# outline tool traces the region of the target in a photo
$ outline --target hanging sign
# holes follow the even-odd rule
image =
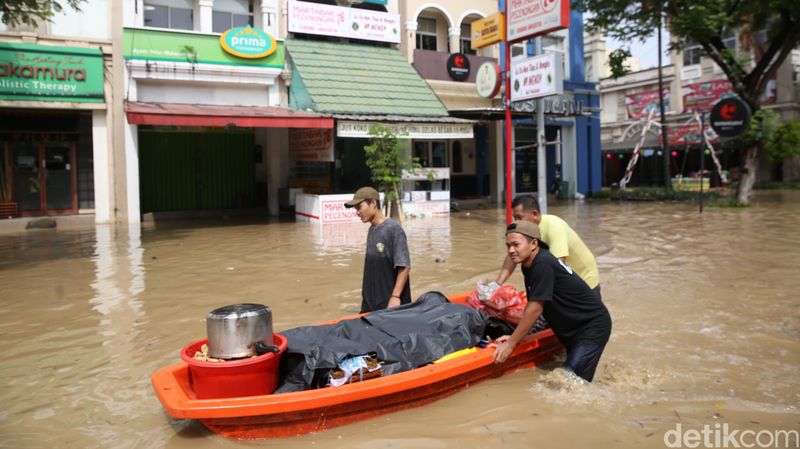
[[[516,101],[549,96],[563,93],[563,56],[559,53],[546,53],[541,55],[516,62],[511,64],[511,100]]]
[[[629,118],[633,119],[646,118],[651,112],[657,115],[660,111],[660,99],[658,89],[639,92],[632,94],[625,95],[625,102]],[[670,88],[664,86],[663,93],[665,113],[670,111]]]
[[[750,123],[751,111],[747,103],[746,103],[738,97],[730,97],[723,99],[716,103],[711,111],[710,118],[710,124],[716,133],[722,137],[735,137],[740,135],[746,131]]]
[[[470,63],[466,55],[462,53],[454,53],[449,56],[447,63],[447,70],[450,77],[457,81],[465,81],[469,78],[470,72]]]
[[[235,56],[248,59],[257,59],[266,57],[274,53],[278,47],[277,42],[272,36],[259,29],[248,26],[232,28],[223,33],[219,38],[220,44],[226,52]]]
[[[333,133],[333,129],[291,128],[289,131],[289,151],[290,157],[294,160],[330,162],[334,162]]]
[[[505,35],[504,20],[503,12],[498,12],[485,18],[477,20],[471,23],[471,49],[476,50],[502,41]]]
[[[570,5],[570,0],[506,0],[507,8],[507,40],[509,44],[519,41],[528,39],[554,31],[569,27]]]
[[[493,61],[486,61],[477,68],[475,82],[477,93],[480,97],[490,99],[495,97],[500,91],[502,79],[501,76],[501,70],[498,64]]]

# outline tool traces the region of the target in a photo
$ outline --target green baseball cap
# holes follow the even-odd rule
[[[362,187],[357,190],[354,195],[352,200],[345,203],[345,207],[350,208],[356,206],[363,201],[368,200],[379,200],[380,198],[379,194],[375,188],[369,187]]]

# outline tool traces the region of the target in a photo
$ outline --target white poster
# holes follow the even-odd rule
[[[331,36],[396,43],[400,43],[400,16],[396,14],[298,1],[290,0],[288,4],[288,32]]]
[[[294,128],[289,130],[289,149],[290,157],[295,160],[334,162],[333,139],[333,129]]]
[[[511,63],[511,100],[516,101],[549,96],[563,93],[563,56],[559,53],[547,53],[542,55]]]
[[[507,0],[507,41],[512,42],[537,36],[569,26],[569,0]]]

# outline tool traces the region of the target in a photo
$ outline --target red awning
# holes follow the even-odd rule
[[[140,125],[182,126],[223,127],[227,126],[273,128],[333,128],[334,118],[312,113],[284,108],[249,106],[231,106],[161,103],[125,102],[125,109],[129,123]]]

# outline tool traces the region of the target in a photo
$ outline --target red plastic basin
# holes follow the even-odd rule
[[[279,349],[279,353],[268,353],[260,356],[232,361],[212,362],[202,361],[194,359],[194,354],[201,350],[201,346],[208,343],[207,339],[197,341],[188,345],[181,350],[180,356],[189,366],[189,376],[190,384],[198,399],[206,399],[251,396],[270,394],[276,389],[279,378],[279,364],[281,356],[287,347],[287,339],[276,332],[273,336],[274,343]]]

